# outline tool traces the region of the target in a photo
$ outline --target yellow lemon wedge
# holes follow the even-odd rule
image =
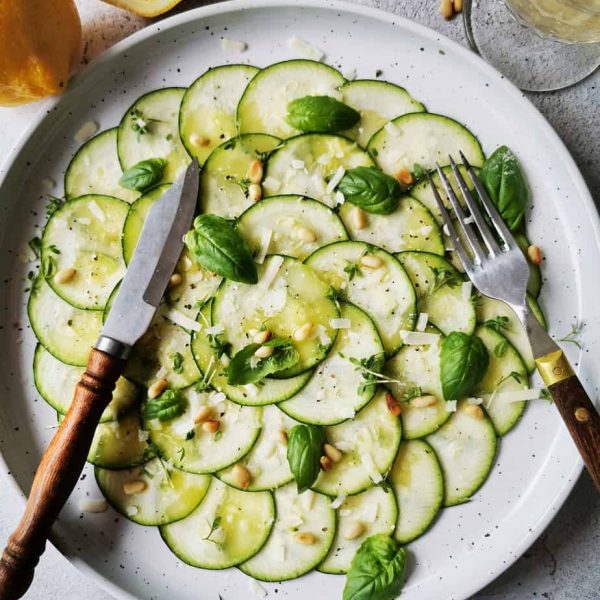
[[[73,0],[0,0],[0,106],[8,106],[32,102],[49,95],[61,93],[66,87],[72,67],[80,56],[82,35],[79,16]]]
[[[106,2],[113,5],[143,17],[154,17],[162,14],[168,11],[181,2],[181,0],[103,0]]]

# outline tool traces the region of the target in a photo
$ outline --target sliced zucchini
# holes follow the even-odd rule
[[[35,385],[42,398],[59,413],[66,414],[71,404],[75,387],[85,370],[85,367],[77,367],[63,363],[57,359],[39,343],[34,354],[33,372]],[[135,385],[122,376],[117,382],[111,401],[102,414],[100,422],[115,420],[121,414],[131,408],[139,396],[139,391]]]
[[[471,165],[481,167],[485,159],[480,143],[474,135],[462,124],[446,116],[429,113],[413,113],[398,117],[374,134],[368,143],[368,151],[382,170],[393,177],[401,169],[412,171],[416,163],[426,170],[434,170],[437,164],[448,165],[450,155],[458,157],[461,150]]]
[[[181,104],[179,119],[180,136],[189,154],[197,158],[200,164],[204,162],[215,147],[236,135],[235,115],[239,100],[248,83],[260,69],[249,65],[234,64],[211,68],[193,82],[184,94]]]
[[[284,139],[301,133],[287,122],[288,104],[294,99],[306,96],[330,96],[340,99],[341,95],[339,89],[345,80],[334,68],[319,62],[308,60],[289,60],[271,65],[258,73],[249,83],[240,100],[237,110],[237,122],[240,133],[266,133]]]
[[[126,171],[142,160],[162,158],[167,162],[161,183],[173,182],[181,170],[189,164],[190,158],[179,136],[179,109],[186,88],[164,88],[144,94],[129,108],[119,124],[117,142],[119,159],[122,169]]]
[[[95,467],[96,480],[103,494],[114,509],[130,520],[140,525],[153,526],[165,525],[183,519],[196,509],[208,491],[211,480],[210,476],[189,473],[170,467],[160,458],[155,458],[142,465],[125,470],[112,470]],[[140,491],[133,493],[124,490],[133,484],[139,485]]]
[[[263,196],[289,194],[307,196],[320,201],[330,207],[335,207],[337,202],[334,189],[330,189],[329,182],[338,172],[360,166],[372,166],[373,162],[367,153],[354,142],[342,136],[326,134],[307,134],[299,135],[284,142],[269,157],[263,183]]]
[[[340,331],[329,355],[315,370],[313,376],[302,390],[290,399],[279,404],[279,408],[296,420],[306,423],[325,425],[333,425],[354,417],[356,413],[372,399],[376,389],[376,384],[365,385],[366,379],[356,364],[375,356],[383,357],[383,346],[373,322],[363,311],[350,304],[342,303],[340,312],[342,319],[347,319],[349,327]]]
[[[244,210],[253,205],[253,200],[249,197],[248,188],[249,183],[248,175],[251,164],[258,159],[262,164],[266,157],[280,142],[279,138],[263,134],[248,134],[229,140],[215,149],[205,163],[200,175],[199,204],[202,212],[218,215],[230,219],[237,218]]]
[[[402,544],[407,544],[423,534],[430,526],[441,509],[444,496],[444,480],[441,468],[435,453],[429,444],[422,440],[402,441],[394,464],[388,476],[389,481],[395,493],[400,507],[400,511],[394,534],[395,539]]]
[[[404,114],[422,112],[426,110],[423,104],[414,99],[405,89],[392,83],[380,80],[355,80],[347,83],[341,88],[343,102],[358,111],[361,116],[360,122],[345,134],[354,139],[365,149],[371,137],[389,121]]]
[[[249,560],[238,566],[240,570],[250,576],[263,581],[283,581],[296,578],[307,573],[320,563],[329,550],[336,532],[336,517],[329,498],[308,490],[299,495],[296,490],[296,485],[292,483],[284,487],[277,489],[274,493],[277,515],[269,538],[261,550]],[[313,535],[315,543],[307,544],[298,541],[298,536]]]
[[[333,465],[330,471],[321,471],[312,489],[331,496],[344,496],[358,493],[380,482],[391,467],[396,456],[401,437],[401,421],[387,409],[385,388],[379,388],[371,402],[358,413],[355,418],[338,425],[327,428],[326,433],[329,442],[343,452],[342,459]]]
[[[295,366],[275,374],[273,378],[285,378],[298,375],[318,364],[325,358],[335,339],[337,331],[331,327],[330,320],[340,317],[335,300],[330,297],[328,286],[320,280],[312,269],[297,260],[277,255],[267,258],[262,265],[258,265],[259,281],[255,286],[226,280],[219,289],[212,304],[212,323],[223,328],[223,338],[232,345],[231,350],[235,353],[252,342],[250,330],[268,329],[273,337],[292,338],[294,331],[309,322],[316,334],[303,341],[293,341],[300,360]]]
[[[275,515],[274,501],[271,492],[247,492],[228,486],[213,477],[207,494],[198,507],[184,519],[160,528],[161,536],[171,550],[184,562],[192,566],[208,569],[225,569],[243,562],[255,555],[265,543],[271,531]]]
[[[348,203],[343,204],[340,209],[340,215],[352,239],[361,241],[378,246],[391,253],[412,250],[424,251],[444,256],[445,250],[444,242],[441,229],[429,211],[418,201],[406,195],[401,199],[397,209],[393,213],[385,215],[369,214],[365,213],[360,216],[365,218],[366,223],[357,221],[357,214],[360,209]]]
[[[469,334],[473,333],[476,323],[476,312],[471,289],[463,286],[463,277],[453,266],[450,262],[440,256],[428,253],[409,251],[395,255],[410,277],[417,296],[417,309],[419,313],[427,313],[429,322],[447,335],[453,331],[459,331]]]
[[[125,188],[119,184],[122,172],[117,153],[117,127],[102,132],[89,140],[77,151],[66,170],[64,183],[65,195],[68,200],[81,196],[91,194],[111,196],[121,199],[129,203],[133,202],[140,194],[136,191]]]
[[[498,436],[503,436],[515,425],[522,415],[526,407],[526,401],[510,402],[502,400],[502,396],[496,397],[499,392],[505,393],[514,390],[520,390],[528,388],[528,371],[519,353],[504,335],[487,326],[479,326],[475,333],[483,342],[488,350],[489,364],[485,375],[475,391],[475,396],[484,398],[483,404],[492,422]]]
[[[56,358],[66,364],[77,366],[86,366],[90,350],[98,338],[102,325],[102,311],[97,311],[77,309],[63,300],[53,291],[44,278],[40,276],[35,281],[32,286],[28,303],[28,314],[32,329],[39,342]]]
[[[398,515],[398,507],[394,493],[388,485],[383,485],[370,488],[362,493],[347,497],[337,510],[338,519],[336,535],[329,552],[324,561],[318,566],[318,570],[324,573],[337,574],[347,573],[356,552],[364,540],[369,536],[381,533],[390,534],[394,531]],[[352,529],[358,526],[363,528],[363,532],[357,537],[347,538],[355,535]]]
[[[456,412],[452,416],[439,430],[427,437],[427,441],[433,448],[440,462],[444,477],[444,506],[452,506],[469,501],[474,493],[482,486],[493,466],[496,450],[497,439],[491,420],[485,415],[480,419],[470,415],[465,410],[468,401],[460,401]]]
[[[77,308],[99,310],[103,309],[110,294],[117,283],[123,277],[125,270],[121,245],[121,235],[129,207],[126,202],[109,196],[87,195],[66,202],[52,214],[44,230],[42,241],[41,259],[45,270],[49,272],[48,283],[59,296]],[[65,269],[75,269],[74,276],[64,283],[53,275]]]
[[[237,224],[238,230],[244,238],[255,256],[270,254],[281,254],[303,260],[316,249],[330,243],[348,239],[344,225],[335,212],[316,200],[296,195],[285,195],[266,198],[247,209],[240,217]]]
[[[363,309],[372,319],[382,340],[387,356],[393,355],[402,345],[401,331],[413,329],[416,317],[415,292],[408,276],[400,263],[389,253],[362,242],[346,241],[328,245],[314,252],[306,261],[322,280],[336,289],[341,297]],[[364,267],[361,261],[366,254],[382,264],[377,268]]]
[[[198,392],[192,386],[181,392],[186,398],[186,410],[179,416],[163,423],[157,419],[145,422],[145,428],[149,431],[151,440],[160,450],[160,455],[177,467],[193,473],[211,473],[227,467],[248,453],[255,443],[261,429],[261,408],[243,407],[226,399],[223,393],[207,392]],[[219,430],[213,434],[203,431],[202,423],[195,420],[202,407],[208,407],[211,411],[212,418],[218,420]]]
[[[274,490],[292,481],[292,476],[287,457],[287,446],[285,442],[285,435],[298,423],[274,406],[265,406],[262,410],[261,433],[252,449],[236,463],[247,468],[250,474],[250,483],[246,489],[250,491]],[[236,487],[235,479],[232,475],[232,468],[228,468],[216,473],[217,477],[229,485]]]

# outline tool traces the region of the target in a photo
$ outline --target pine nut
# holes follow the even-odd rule
[[[333,466],[333,464],[331,460],[328,456],[321,456],[320,461],[320,465],[323,471],[330,471]]]
[[[253,342],[255,343],[262,344],[269,340],[271,336],[271,332],[269,330],[265,330],[263,331],[259,331],[253,338]]]
[[[374,269],[380,268],[383,264],[383,260],[379,256],[371,255],[363,255],[360,260],[360,264],[364,267]]]
[[[163,378],[154,382],[148,389],[147,393],[149,398],[152,399],[156,398],[164,392],[168,386],[168,381]]]
[[[432,406],[437,403],[437,398],[432,395],[425,395],[413,398],[410,402],[411,406],[418,408],[424,408]]]
[[[312,533],[304,532],[302,533],[297,533],[295,536],[295,540],[300,543],[304,545],[312,545],[316,542],[316,538]]]
[[[398,417],[401,413],[401,408],[400,404],[396,399],[391,393],[386,393],[386,404],[388,409],[392,415]]]
[[[284,430],[280,430],[278,434],[278,441],[283,445],[287,445],[288,441],[288,435],[286,431]]]
[[[297,226],[294,230],[295,235],[302,241],[308,243],[314,243],[317,239],[316,234],[311,230],[305,227],[301,226]]]
[[[483,409],[478,405],[473,405],[468,404],[464,408],[465,413],[469,415],[469,416],[478,420],[482,420],[484,416]]]
[[[250,480],[250,474],[247,468],[240,464],[237,464],[232,468],[231,475],[235,486],[245,489],[249,486]]]
[[[410,185],[414,183],[414,179],[411,173],[411,172],[406,169],[401,169],[401,170],[397,172],[396,177],[402,184],[406,185]]]
[[[355,228],[360,231],[366,227],[368,222],[366,213],[360,207],[355,207],[353,211],[354,220]]]
[[[261,332],[259,331],[261,330],[252,328],[248,330],[247,334],[249,338],[253,338]]]
[[[589,411],[585,408],[584,407],[580,407],[575,410],[575,411],[574,415],[577,421],[580,422],[584,423],[589,421],[590,419],[590,415]]]
[[[334,446],[326,442],[323,447],[324,453],[329,459],[335,463],[339,462],[342,458],[343,455],[341,451]]]
[[[258,358],[267,358],[273,355],[274,351],[274,347],[270,346],[263,346],[265,345],[261,346],[255,351],[254,355]]]
[[[248,178],[251,183],[257,184],[261,182],[263,177],[263,167],[262,162],[258,160],[254,160],[250,165],[248,172]]]
[[[455,13],[459,13],[462,12],[463,6],[463,0],[453,0],[453,8]]]
[[[141,480],[131,480],[124,482],[122,487],[124,494],[128,495],[132,495],[143,492],[147,487],[146,481]]]
[[[347,540],[353,540],[359,537],[364,534],[365,530],[364,524],[358,521],[354,521],[350,526],[344,534],[344,538]]]
[[[453,15],[453,5],[452,0],[441,0],[440,7],[440,13],[446,20],[450,19]]]
[[[292,336],[295,341],[304,341],[308,339],[313,333],[313,323],[308,322],[295,329]]]
[[[220,424],[221,423],[217,420],[213,419],[208,419],[202,423],[202,430],[208,433],[215,433],[219,430]]]
[[[204,422],[208,420],[211,416],[213,411],[210,406],[205,405],[200,407],[194,419],[194,423],[199,424]]]
[[[260,184],[256,183],[251,183],[248,187],[248,198],[253,202],[257,202],[262,199],[262,189]]]
[[[542,262],[542,253],[541,248],[537,245],[530,245],[527,249],[527,257],[530,263],[536,265],[540,265]]]
[[[197,134],[192,134],[190,137],[190,141],[193,146],[200,147],[208,147],[210,144],[210,139],[204,136],[201,136]]]
[[[170,278],[169,283],[169,288],[173,288],[176,287],[181,284],[183,280],[182,276],[178,273],[174,273]]]
[[[72,268],[66,268],[57,272],[54,277],[54,282],[58,284],[62,284],[70,282],[74,278],[77,273],[76,269]]]

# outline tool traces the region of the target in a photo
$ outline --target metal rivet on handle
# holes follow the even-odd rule
[[[590,420],[590,416],[589,412],[586,408],[580,407],[575,410],[574,416],[575,415],[576,420],[583,423],[587,422]]]

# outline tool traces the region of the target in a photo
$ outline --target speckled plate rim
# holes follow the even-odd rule
[[[600,218],[590,192],[575,162],[559,136],[545,118],[520,90],[506,79],[494,68],[468,49],[440,33],[403,17],[383,10],[336,0],[231,0],[190,10],[150,25],[111,47],[72,80],[69,89],[65,94],[42,105],[40,112],[11,149],[0,170],[0,191],[6,183],[21,157],[30,138],[53,109],[93,79],[97,70],[140,43],[168,30],[172,30],[197,19],[267,7],[278,8],[299,8],[332,9],[358,16],[363,16],[408,29],[432,42],[445,44],[463,60],[472,64],[487,74],[507,94],[515,98],[522,104],[522,110],[548,137],[564,161],[564,168],[568,171],[589,219],[589,225],[595,237],[596,246],[600,251]],[[471,569],[457,598],[465,600],[479,591],[512,565],[538,538],[565,502],[583,469],[583,462],[576,456],[562,484],[548,500],[548,506],[535,525],[527,530],[508,555],[498,555],[484,562],[476,569]],[[72,555],[51,537],[50,541],[78,570],[116,598],[135,600],[134,596],[102,575],[89,563],[77,556]],[[25,493],[11,475],[4,457],[0,452],[0,477],[7,485],[21,505],[25,506]],[[490,562],[497,570],[491,575]]]

